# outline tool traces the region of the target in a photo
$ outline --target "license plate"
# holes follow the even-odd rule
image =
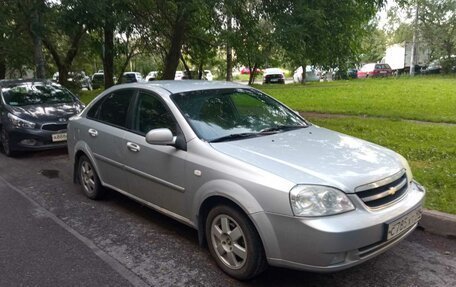
[[[388,240],[397,236],[418,222],[421,218],[422,211],[421,207],[417,209],[400,218],[388,224],[387,225],[387,240]]]
[[[272,79],[269,81],[273,82],[277,82],[279,80],[277,79]]]
[[[56,134],[53,134],[52,137],[52,141],[55,142],[66,141],[67,139],[67,133],[60,133]]]
[[[388,72],[386,71],[380,71],[381,74],[386,74]]]

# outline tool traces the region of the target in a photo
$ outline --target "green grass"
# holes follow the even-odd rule
[[[340,114],[363,115],[401,119],[408,119],[438,122],[447,122],[456,123],[456,77],[424,77],[420,76],[413,78],[406,77],[396,78],[338,81],[323,83],[311,83],[303,86],[298,84],[282,86],[255,86],[271,95],[296,110]]]
[[[82,91],[82,90],[78,93],[77,94],[79,98],[83,103],[87,105],[92,100],[104,90],[100,89],[96,89],[98,90],[87,91],[89,90]]]

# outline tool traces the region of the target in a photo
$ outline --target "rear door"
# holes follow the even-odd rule
[[[120,89],[109,94],[99,101],[88,111],[86,124],[81,130],[82,135],[90,148],[101,179],[108,186],[126,191],[128,186],[124,168],[125,163],[126,143],[124,138],[127,127],[130,125],[129,115],[132,103],[135,93],[135,89]]]

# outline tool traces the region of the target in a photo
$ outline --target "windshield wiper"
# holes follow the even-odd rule
[[[236,134],[228,134],[230,135],[220,137],[209,141],[211,143],[221,142],[247,138],[252,137],[258,136],[258,133],[238,133]]]
[[[275,126],[267,128],[260,130],[259,134],[271,133],[283,131],[287,131],[297,129],[304,128],[308,127],[304,125],[277,125],[279,126]]]

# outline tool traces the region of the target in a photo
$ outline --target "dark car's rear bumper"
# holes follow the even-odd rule
[[[37,129],[5,128],[9,136],[10,149],[14,151],[39,150],[43,150],[59,148],[63,148],[67,145],[66,141],[53,141],[52,136],[54,134],[66,134],[66,130],[54,131],[48,131],[36,128]]]

